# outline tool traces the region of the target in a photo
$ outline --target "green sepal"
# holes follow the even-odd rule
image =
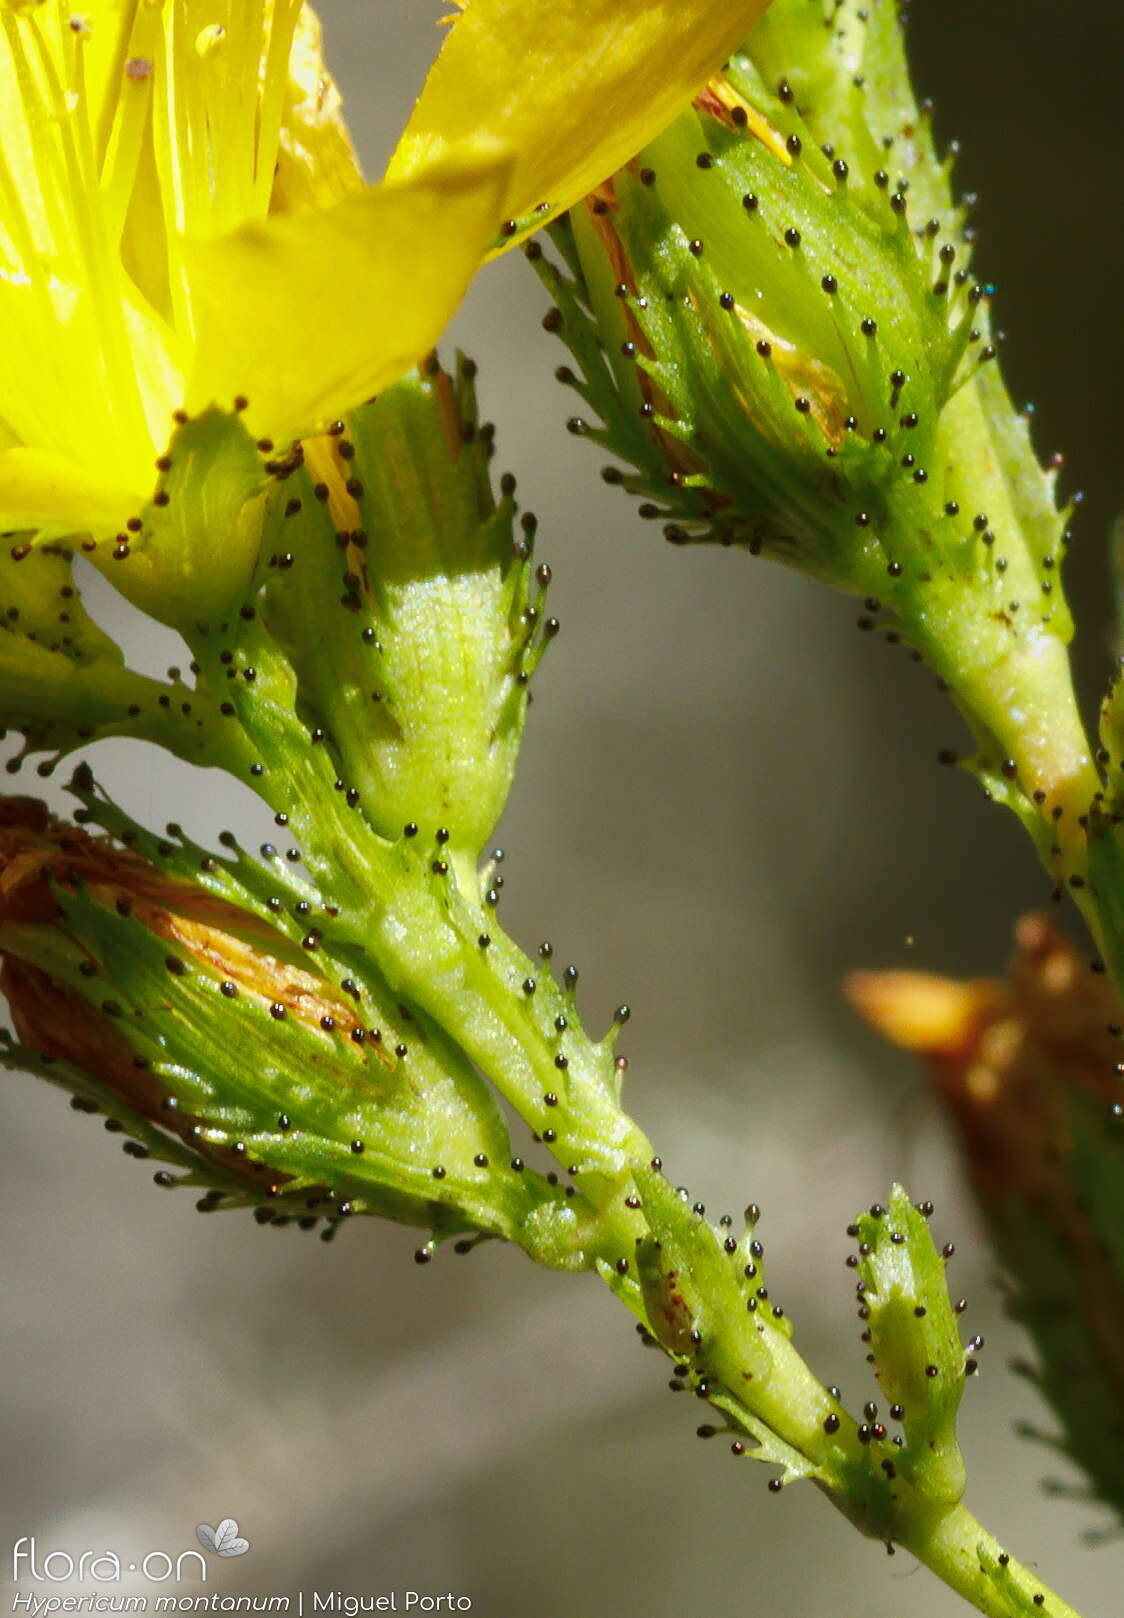
[[[1054,475],[1036,465],[1026,425],[1004,390],[987,324],[991,288],[970,272],[973,237],[909,84],[895,4],[833,6],[829,19],[807,0],[775,0],[749,41],[681,117],[587,204],[550,228],[567,267],[553,266],[533,243],[528,250],[556,301],[547,323],[570,347],[579,365],[559,372],[590,407],[569,425],[627,463],[604,474],[645,501],[639,510],[678,545],[711,540],[775,558],[867,601],[863,626],[909,644],[949,689],[976,736],[984,770],[1017,769],[1025,813],[1045,820],[1058,802],[1067,816],[1060,840],[1037,828],[1041,843],[1061,842],[1067,873],[1080,865],[1071,828],[1087,810],[1096,781],[1081,743],[1064,650],[1073,630],[1059,580],[1068,514],[1055,508]]]
[[[70,1095],[75,1111],[100,1114],[111,1121],[110,1133],[125,1135],[134,1149],[129,1155],[175,1166],[186,1172],[175,1183],[219,1189],[231,1195],[243,1196],[248,1188],[234,1171],[224,1171],[218,1163],[203,1165],[197,1155],[175,1136],[162,1129],[95,1078],[75,1065],[13,1041],[10,1037],[0,1038],[0,1065],[12,1073],[30,1074],[43,1079]]]
[[[33,545],[15,541],[0,550],[0,626],[13,635],[84,666],[124,662],[122,649],[86,612],[74,574],[74,553],[65,545]]]
[[[245,599],[257,565],[261,537],[262,493],[271,463],[262,459],[271,446],[259,447],[237,414],[211,407],[193,418],[180,420],[158,463],[154,496],[111,546],[98,546],[90,559],[131,602],[159,621],[181,631],[225,617]]]
[[[751,1443],[746,1452],[752,1459],[782,1468],[780,1482],[785,1486],[797,1481],[823,1479],[828,1476],[828,1468],[811,1460],[798,1449],[784,1441],[770,1426],[755,1415],[743,1402],[728,1394],[720,1391],[708,1393],[707,1402],[728,1417],[732,1430],[748,1435]]]
[[[101,1116],[106,1130],[122,1138],[123,1151],[135,1159],[167,1165],[182,1172],[157,1171],[153,1179],[160,1188],[204,1193],[194,1205],[201,1212],[253,1209],[260,1223],[278,1227],[293,1224],[304,1230],[320,1228],[322,1239],[329,1240],[353,1208],[333,1193],[309,1195],[309,1187],[294,1178],[273,1184],[268,1176],[253,1177],[224,1165],[218,1158],[187,1146],[178,1136],[158,1127],[100,1080],[69,1063],[8,1041],[0,1043],[0,1065],[11,1071],[41,1077],[69,1094],[75,1111]],[[449,1221],[437,1207],[431,1224],[436,1241],[459,1233],[463,1227]],[[400,1217],[392,1203],[385,1208],[365,1208],[389,1218]]]
[[[770,7],[755,30],[739,68],[751,67],[764,87],[775,93],[784,82],[816,138],[836,142],[831,156],[817,148],[813,158],[825,175],[836,155],[844,157],[849,169],[847,183],[869,196],[878,189],[874,175],[885,171],[891,181],[907,178],[913,206],[918,216],[948,215],[950,159],[940,160],[935,150],[929,104],[917,104],[911,89],[900,7],[887,0],[830,0],[827,6],[806,0],[781,0]],[[951,216],[959,222],[964,211],[956,206]]]
[[[464,875],[495,826],[510,789],[526,711],[527,682],[555,625],[545,617],[545,569],[536,581],[531,557],[533,525],[516,539],[511,479],[496,500],[487,474],[492,442],[478,425],[471,363],[462,360],[455,379],[432,364],[356,410],[308,463],[270,493],[263,546],[264,622],[292,661],[298,708],[309,724],[322,726],[341,777],[361,794],[371,824],[383,837],[394,838],[411,822],[429,838],[441,827]],[[328,464],[335,482],[318,481]],[[341,526],[344,505],[354,519]]]
[[[899,1185],[893,1186],[887,1208],[862,1214],[854,1226],[859,1247],[858,1271],[863,1309],[868,1312],[870,1341],[879,1385],[892,1407],[901,1407],[905,1445],[894,1457],[897,1468],[923,1499],[944,1505],[956,1505],[963,1493],[967,1474],[956,1436],[956,1418],[964,1387],[965,1358],[945,1280],[943,1260],[934,1243],[926,1219]]]
[[[79,825],[99,827],[116,841],[169,876],[212,895],[230,905],[229,923],[236,935],[250,942],[260,937],[262,924],[275,936],[274,948],[283,954],[279,934],[292,946],[288,959],[299,962],[303,941],[319,934],[308,916],[319,897],[316,887],[303,876],[300,863],[284,857],[288,845],[260,844],[257,858],[241,847],[232,833],[220,831],[221,854],[192,840],[179,823],[167,823],[163,836],[153,832],[111,799],[96,781],[91,766],[84,760],[75,770],[65,789],[84,806],[74,816]]]

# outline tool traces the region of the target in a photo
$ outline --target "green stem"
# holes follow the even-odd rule
[[[859,1428],[792,1345],[787,1319],[773,1316],[773,1303],[746,1311],[763,1278],[760,1262],[742,1266],[751,1248],[731,1263],[729,1234],[713,1230],[650,1169],[652,1145],[621,1105],[612,1038],[593,1042],[581,1026],[571,982],[559,983],[507,939],[463,864],[440,877],[430,870],[432,850],[412,839],[389,844],[329,784],[322,749],[312,746],[278,689],[276,703],[267,700],[264,657],[253,702],[232,691],[239,712],[225,733],[228,762],[246,780],[248,761],[266,760],[264,772],[249,779],[274,810],[284,809],[315,878],[330,882],[341,910],[325,931],[376,959],[394,990],[427,1013],[489,1080],[557,1160],[576,1188],[561,1216],[527,1230],[521,1246],[535,1261],[563,1268],[595,1268],[658,1341],[662,1323],[637,1274],[641,1249],[657,1230],[665,1248],[675,1245],[685,1284],[693,1289],[691,1319],[706,1319],[701,1349],[690,1348],[685,1378],[762,1457],[783,1467],[787,1477],[811,1477],[841,1512],[866,1535],[908,1548],[980,1611],[1002,1618],[1020,1618],[1041,1611],[1065,1618],[1073,1611],[1010,1560],[962,1507],[934,1503],[883,1465],[899,1454],[887,1441],[862,1442]],[[682,1371],[683,1346],[671,1350]]]
[[[879,1430],[857,1424],[841,1407],[835,1390],[824,1388],[764,1304],[747,1315],[744,1295],[752,1296],[761,1274],[745,1285],[741,1250],[731,1254],[728,1237],[704,1223],[691,1206],[654,1176],[641,1173],[639,1178],[663,1276],[673,1276],[670,1289],[645,1285],[639,1290],[603,1267],[605,1279],[677,1364],[673,1387],[692,1391],[722,1415],[725,1427],[699,1429],[702,1437],[724,1431],[734,1438],[734,1455],[752,1455],[783,1468],[783,1482],[809,1477],[845,1517],[869,1537],[909,1550],[946,1584],[989,1618],[1077,1618],[1077,1612],[1003,1549],[959,1501],[935,1498],[925,1479],[925,1455],[918,1460]]]
[[[901,1544],[974,1607],[991,1618],[1030,1618],[1041,1613],[1046,1618],[1079,1618],[1078,1612],[1000,1546],[964,1505],[942,1511],[923,1513],[902,1522],[897,1536]]]
[[[740,1241],[664,1181],[645,1134],[622,1108],[614,1035],[592,1040],[578,1016],[572,968],[558,979],[503,935],[496,918],[499,884],[478,881],[474,859],[506,793],[518,740],[523,688],[533,663],[525,577],[511,575],[510,510],[478,504],[473,466],[457,462],[464,487],[450,505],[428,506],[417,490],[406,504],[435,544],[420,545],[392,487],[379,504],[378,466],[419,465],[432,450],[436,488],[449,455],[437,401],[423,383],[380,428],[401,453],[381,456],[374,418],[354,421],[347,446],[362,471],[363,530],[348,522],[341,551],[318,495],[298,480],[308,510],[292,600],[283,581],[216,628],[191,633],[198,690],[176,711],[168,692],[147,692],[133,729],[196,762],[222,765],[258,793],[291,840],[311,880],[300,900],[327,959],[368,962],[400,1015],[436,1029],[452,1054],[482,1075],[560,1165],[549,1196],[507,1225],[475,1221],[480,1230],[508,1230],[536,1263],[596,1271],[676,1362],[676,1382],[718,1410],[739,1448],[781,1468],[784,1481],[810,1478],[865,1535],[907,1547],[977,1608],[998,1618],[1072,1613],[1002,1554],[966,1511],[905,1421],[903,1443],[849,1416],[792,1345],[790,1323],[764,1285],[762,1252],[750,1212]],[[1086,846],[1079,823],[1098,784],[1072,693],[1061,625],[1030,616],[1001,624],[995,587],[972,617],[954,569],[940,583],[902,586],[910,633],[950,685],[984,743],[1011,760],[1045,859],[1079,876]],[[1019,550],[1020,512],[973,387],[951,415],[944,448],[1012,542],[1010,584],[1026,597],[1037,579],[1029,536]],[[467,719],[440,696],[469,687],[475,669],[483,695]],[[347,656],[321,670],[324,622],[346,637]],[[412,605],[436,579],[442,586],[421,633]],[[960,1395],[965,1365],[955,1329],[947,1379]],[[463,754],[478,768],[459,795],[453,791]],[[491,727],[506,738],[500,751],[479,741]],[[513,551],[524,571],[531,552],[526,538]],[[913,1353],[920,1382],[935,1368]],[[474,613],[488,633],[468,636]],[[354,563],[351,548],[380,559]],[[305,510],[294,496],[279,509]]]

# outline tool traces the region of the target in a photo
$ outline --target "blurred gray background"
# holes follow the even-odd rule
[[[603,457],[560,430],[572,406],[551,375],[563,355],[538,327],[546,299],[515,256],[482,274],[449,337],[479,358],[484,409],[540,523],[563,632],[539,679],[520,778],[501,838],[508,850],[505,925],[530,948],[545,936],[582,968],[585,1015],[598,1028],[621,997],[631,1001],[629,1101],[676,1176],[717,1210],[759,1200],[774,1289],[795,1319],[804,1353],[856,1408],[870,1394],[844,1260],[846,1220],[898,1176],[937,1204],[936,1231],[959,1244],[952,1274],[988,1344],[962,1418],[974,1510],[1092,1618],[1122,1611],[1120,1544],[1089,1552],[1079,1542],[1098,1514],[1040,1491],[1065,1465],[1011,1434],[1016,1417],[1050,1423],[1005,1363],[1025,1345],[1001,1316],[989,1261],[939,1114],[917,1072],[874,1045],[841,1005],[837,981],[849,966],[901,963],[980,973],[1002,965],[1014,916],[1045,898],[1045,884],[1019,831],[933,755],[960,740],[959,722],[905,655],[853,631],[854,606],[741,555],[668,548],[596,474]],[[601,1618],[642,1611],[649,1618],[936,1618],[962,1609],[911,1560],[860,1540],[810,1488],[766,1494],[766,1472],[692,1438],[698,1407],[667,1396],[664,1361],[638,1352],[630,1322],[594,1279],[545,1276],[499,1247],[416,1269],[412,1233],[359,1221],[333,1247],[232,1214],[204,1221],[45,1086],[5,1076],[0,1214],[4,1226],[0,1578],[20,1534],[47,1550],[113,1547],[123,1557],[193,1545],[195,1523],[237,1517],[252,1554],[213,1569],[206,1590],[239,1593],[458,1593],[480,1618]],[[1002,0],[924,0],[910,15],[918,86],[936,98],[941,136],[962,138],[961,183],[980,192],[981,268],[996,280],[1015,397],[1036,400],[1038,449],[1067,452],[1067,487],[1088,490],[1068,579],[1085,629],[1079,664],[1090,701],[1103,677],[1110,612],[1104,541],[1119,500],[1119,81],[1124,14],[1116,4]],[[328,48],[369,173],[379,173],[437,40],[430,0],[326,0]],[[96,751],[98,774],[154,825],[173,815],[202,840],[226,823],[253,835],[264,818],[237,789],[116,744]],[[135,660],[162,670],[169,652],[150,642]]]

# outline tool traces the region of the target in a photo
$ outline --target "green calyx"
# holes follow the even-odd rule
[[[74,832],[58,850],[45,835],[29,842],[64,861],[51,882],[50,918],[22,920],[19,906],[0,923],[0,944],[15,1015],[51,1056],[84,1059],[95,1093],[123,1101],[151,1126],[176,1136],[196,1160],[192,1184],[210,1183],[210,1207],[262,1204],[280,1216],[335,1223],[351,1214],[371,1213],[431,1229],[436,1237],[478,1233],[534,1243],[528,1227],[563,1196],[536,1173],[511,1169],[512,1147],[493,1094],[438,1025],[391,994],[374,963],[355,951],[337,953],[312,929],[275,926],[266,906],[237,903],[238,880],[207,859],[208,888],[193,880],[194,850],[147,839],[116,810],[101,811],[83,782],[87,813],[107,820],[133,847],[128,854]]]
[[[291,659],[300,713],[320,729],[343,778],[361,794],[378,834],[396,839],[408,823],[441,840],[466,872],[476,860],[502,811],[512,779],[525,716],[529,680],[557,624],[544,613],[549,569],[532,564],[533,518],[515,535],[514,479],[505,478],[497,501],[487,472],[492,436],[478,424],[470,361],[461,361],[456,379],[432,365],[356,411],[271,493],[265,525],[261,611],[264,627]]]
[[[674,540],[715,539],[775,556],[856,594],[896,596],[886,580],[941,568],[974,577],[990,565],[990,539],[973,530],[973,512],[946,515],[947,504],[968,493],[941,462],[938,440],[942,411],[973,372],[995,354],[986,339],[985,289],[969,276],[970,239],[918,109],[854,86],[856,42],[825,30],[806,0],[778,0],[746,47],[679,120],[572,223],[571,251],[603,343],[616,409],[641,417],[648,487]],[[902,76],[895,7],[876,3],[858,41],[858,56]],[[851,93],[840,101],[772,71],[779,43],[799,19],[804,79],[846,79]],[[876,134],[892,133],[889,151],[876,144]]]
[[[258,561],[262,515],[261,492],[270,474],[272,444],[255,442],[239,415],[212,407],[193,418],[179,416],[166,451],[156,462],[157,477],[153,497],[112,543],[87,547],[91,560],[130,601],[157,620],[181,631],[196,623],[221,618],[244,599]]]
[[[1065,648],[1073,629],[1059,579],[1067,524],[999,377],[987,319],[991,291],[971,270],[973,236],[911,89],[893,0],[823,6],[804,0],[776,0],[747,44],[666,132],[553,234],[566,268],[528,249],[556,304],[545,323],[560,333],[579,364],[560,373],[590,408],[570,424],[628,464],[604,475],[644,501],[639,510],[677,544],[716,542],[774,558],[865,600],[859,627],[908,644],[946,685],[977,736],[981,770],[1032,829],[1045,859],[1077,872],[1085,856],[1076,825],[1099,787],[1070,688]],[[1059,807],[1066,819],[1058,837],[1051,816]]]

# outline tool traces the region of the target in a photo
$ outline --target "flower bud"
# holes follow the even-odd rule
[[[46,1072],[74,1092],[84,1110],[102,1109],[131,1135],[134,1156],[155,1155],[188,1167],[187,1183],[208,1188],[203,1207],[258,1206],[330,1231],[348,1214],[371,1213],[432,1229],[436,1238],[475,1231],[520,1241],[541,1210],[562,1199],[540,1176],[511,1169],[508,1133],[489,1089],[440,1029],[389,994],[375,963],[334,957],[328,941],[299,917],[271,922],[230,869],[205,858],[206,886],[116,842],[55,820],[33,799],[0,799],[0,977],[24,1051],[6,1050],[5,1062]],[[166,866],[189,866],[194,857],[149,839]],[[80,771],[78,791],[92,801],[88,778]],[[133,828],[129,841],[147,841]]]
[[[969,718],[991,771],[1014,759],[1032,818],[1039,818],[1034,791],[1084,813],[1096,784],[1069,690],[1064,645],[1073,630],[1058,581],[1065,523],[996,371],[988,324],[989,287],[970,269],[973,237],[909,84],[896,6],[886,3],[840,13],[830,26],[807,0],[775,0],[755,32],[675,123],[552,232],[568,264],[565,273],[529,247],[556,304],[544,323],[567,341],[581,368],[563,372],[590,408],[570,425],[629,464],[606,469],[674,543],[719,542],[782,561],[868,602],[861,626],[910,643],[951,689]]]
[[[1119,1234],[1124,1227],[1124,1089],[1120,1083],[1122,1006],[1104,976],[1096,974],[1043,915],[1029,915],[1017,924],[1017,948],[1008,980],[959,983],[908,972],[853,973],[845,986],[852,1003],[879,1033],[924,1057],[955,1122],[977,1195],[1013,1285],[1010,1308],[1035,1339],[1039,1364],[1034,1376],[1064,1424],[1064,1447],[1089,1475],[1097,1495],[1124,1512],[1124,1462],[1120,1446],[1105,1438],[1116,1431],[1124,1390],[1124,1251]]]
[[[766,1379],[771,1371],[769,1344],[776,1326],[763,1309],[761,1322],[745,1306],[757,1287],[749,1285],[743,1254],[725,1252],[712,1228],[698,1211],[692,1211],[687,1193],[674,1190],[654,1170],[637,1169],[637,1183],[650,1233],[637,1247],[637,1266],[648,1322],[655,1337],[671,1355],[693,1358],[718,1335],[719,1320],[724,1325],[723,1355],[737,1360],[737,1371],[728,1378],[736,1392],[741,1380]]]
[[[683,115],[574,217],[572,246],[613,378],[610,414],[640,417],[633,432],[650,495],[661,502],[674,539],[717,539],[774,555],[856,594],[883,593],[895,541],[903,538],[931,574],[946,551],[962,569],[966,545],[977,565],[986,547],[941,509],[953,490],[937,444],[940,413],[973,369],[984,339],[982,290],[966,273],[970,247],[921,114],[886,107],[878,79],[849,106],[810,81],[822,75],[833,89],[849,74],[830,32],[811,22],[808,7],[780,0],[744,48]],[[885,6],[874,10],[862,48],[895,70],[896,23]],[[800,13],[801,75],[772,76],[773,37],[791,24]],[[887,150],[871,141],[874,126],[897,130]],[[934,225],[918,214],[921,194]],[[908,137],[895,128],[909,116]]]
[[[964,1387],[965,1359],[947,1289],[943,1265],[922,1212],[911,1204],[902,1187],[895,1185],[886,1208],[877,1205],[860,1216],[853,1227],[859,1246],[858,1271],[863,1311],[880,1388],[903,1424],[905,1443],[893,1464],[924,1498],[950,1507],[961,1499],[967,1474],[956,1436],[956,1417]]]

